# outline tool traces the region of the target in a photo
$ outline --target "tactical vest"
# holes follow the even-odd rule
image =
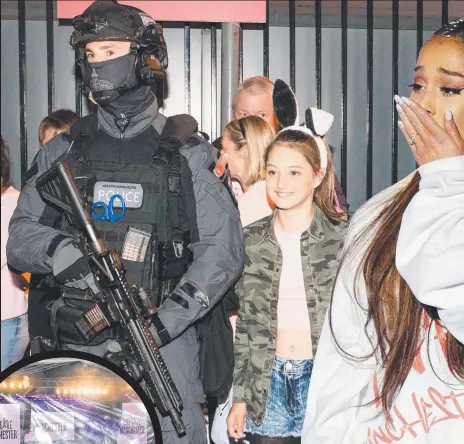
[[[95,201],[108,202],[110,197],[116,193],[122,195],[126,203],[125,216],[115,222],[105,221],[95,221],[95,226],[109,248],[115,249],[120,254],[126,269],[129,282],[143,287],[151,292],[154,304],[159,306],[175,287],[191,262],[190,243],[191,215],[186,214],[185,199],[194,199],[193,190],[186,161],[178,151],[188,141],[193,144],[199,141],[190,138],[196,130],[196,121],[188,115],[176,116],[167,120],[160,135],[152,126],[130,139],[118,139],[110,136],[98,127],[97,116],[92,115],[83,118],[71,128],[70,135],[71,146],[66,158],[75,179],[90,209]],[[93,303],[87,296],[65,287],[63,298],[56,302],[52,310],[52,326],[56,332],[58,341],[74,344],[83,344],[73,324]],[[88,345],[96,345],[111,337],[118,337],[118,332],[107,329]],[[71,229],[63,218],[61,229]]]

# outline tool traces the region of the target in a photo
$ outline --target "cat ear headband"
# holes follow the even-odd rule
[[[330,128],[334,120],[334,116],[326,111],[315,108],[308,108],[305,113],[305,126],[298,126],[298,106],[295,95],[291,89],[284,81],[277,79],[274,85],[273,98],[273,102],[275,114],[280,125],[283,129],[279,133],[290,130],[302,132],[310,136],[315,140],[318,147],[321,161],[321,169],[326,169],[328,162],[327,146],[322,139]]]

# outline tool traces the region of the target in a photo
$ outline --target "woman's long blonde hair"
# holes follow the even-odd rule
[[[234,150],[239,151],[246,148],[248,155],[245,160],[246,164],[244,177],[238,178],[243,186],[248,187],[265,178],[265,163],[264,158],[266,149],[274,139],[275,135],[274,129],[264,120],[258,116],[250,115],[231,122],[226,126],[224,132],[228,135],[235,146]]]

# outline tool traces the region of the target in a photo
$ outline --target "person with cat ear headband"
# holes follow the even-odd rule
[[[312,137],[316,142],[318,147],[321,160],[321,169],[326,170],[328,161],[327,150],[328,148],[322,138],[324,137],[332,125],[334,116],[328,112],[317,108],[308,108],[305,113],[305,126],[299,125],[298,104],[295,95],[291,89],[284,81],[277,79],[274,85],[273,103],[277,119],[282,128],[280,132],[291,130],[300,131]]]
[[[321,169],[325,171],[327,169],[328,159],[328,148],[323,138],[330,128],[334,119],[333,115],[323,110],[315,108],[307,108],[305,115],[306,126],[293,125],[283,128],[280,133],[290,130],[299,131],[312,137],[315,141],[319,150]]]
[[[283,80],[277,79],[274,84],[273,103],[276,116],[282,131],[293,130],[301,131],[310,136],[316,141],[319,151],[321,162],[321,169],[327,169],[329,151],[330,149],[324,139],[334,120],[334,116],[326,111],[312,107],[307,109],[305,113],[305,126],[299,125],[298,104],[294,93],[288,85]],[[334,174],[334,195],[335,207],[345,220],[348,218],[347,209],[349,204],[340,201],[339,196],[344,197],[343,191]]]
[[[299,126],[296,101],[289,87],[277,90],[288,106],[280,120],[280,125],[284,127],[267,147],[264,156],[266,196],[273,204],[274,208],[271,214],[252,223],[244,229],[244,242],[247,261],[241,278],[235,288],[240,304],[236,325],[234,349],[235,362],[231,409],[227,418],[228,435],[235,440],[246,438],[250,444],[299,444],[306,410],[306,402],[312,371],[313,359],[316,354],[323,321],[328,307],[348,225],[334,205],[334,173],[331,155],[323,138],[333,122],[333,115],[322,110],[310,109],[306,112],[306,126]],[[269,260],[276,266],[269,267]]]

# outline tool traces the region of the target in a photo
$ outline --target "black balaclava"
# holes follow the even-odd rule
[[[129,54],[104,62],[89,63],[91,73],[89,85],[92,95],[93,100],[117,119],[125,118],[130,119],[144,110],[153,102],[154,96],[150,93],[151,87],[146,85],[142,85],[137,78],[135,71],[135,54],[129,53]],[[114,91],[121,87],[123,90],[121,96]]]

